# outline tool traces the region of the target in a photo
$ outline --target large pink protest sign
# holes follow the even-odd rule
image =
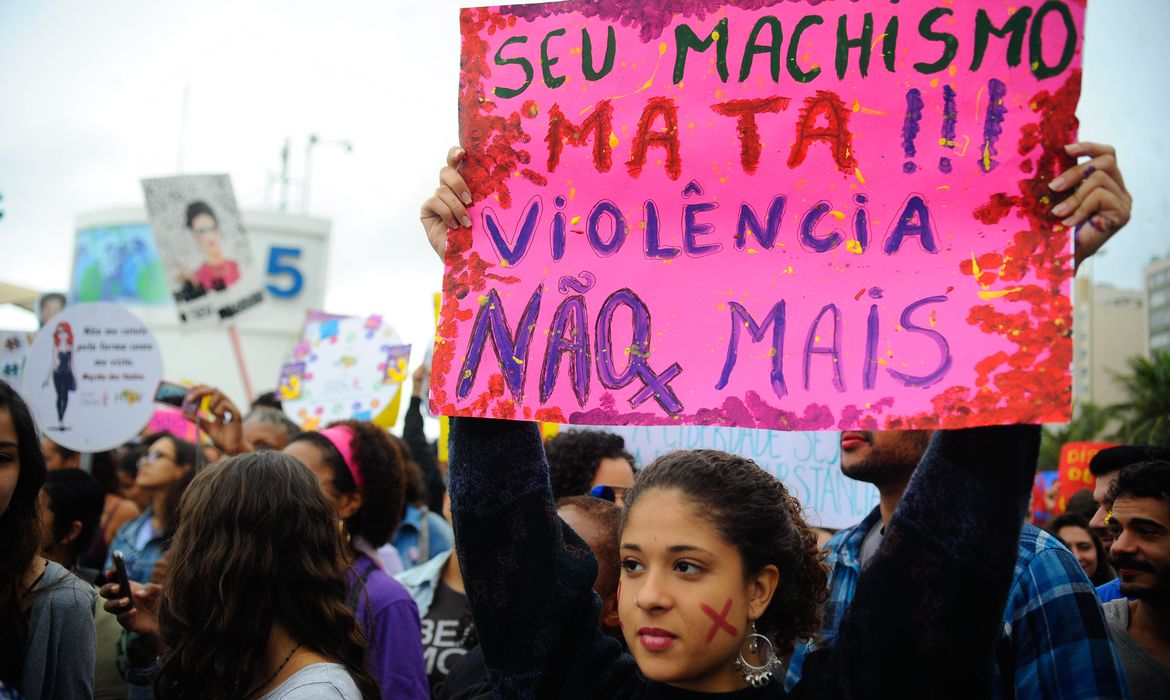
[[[435,413],[593,424],[707,424],[792,430],[929,427],[1068,420],[1071,394],[1071,235],[1052,214],[1049,181],[1074,163],[1062,147],[1076,139],[1084,1],[830,2],[692,0],[688,2],[571,2],[462,10],[461,143],[468,153],[462,172],[474,195],[473,226],[450,232],[431,400]]]

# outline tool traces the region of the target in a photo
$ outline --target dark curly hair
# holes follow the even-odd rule
[[[776,654],[783,655],[792,650],[795,640],[809,638],[819,630],[821,605],[827,597],[827,573],[815,534],[803,517],[801,505],[778,480],[747,458],[715,450],[673,451],[656,459],[637,475],[634,486],[626,492],[622,523],[623,531],[630,512],[642,495],[655,489],[675,490],[696,506],[694,510],[710,524],[718,534],[739,551],[743,559],[745,576],[753,576],[771,563],[781,572],[778,588],[763,615],[756,621],[759,631],[773,639]]]
[[[405,459],[396,444],[385,431],[369,422],[344,420],[329,424],[329,428],[340,425],[348,427],[354,435],[351,445],[354,462],[362,477],[363,504],[359,511],[345,521],[345,529],[353,537],[362,536],[375,548],[386,544],[400,523],[404,507],[405,479]],[[305,432],[293,438],[292,442],[306,441],[319,449],[333,473],[332,484],[339,494],[348,494],[357,490],[357,486],[339,451],[326,437],[317,432]]]
[[[333,509],[312,472],[294,458],[279,452],[262,451],[226,459],[204,470],[193,480],[182,501],[180,523],[171,550],[172,560],[183,564],[170,568],[158,613],[161,633],[166,649],[154,688],[159,698],[242,698],[249,692],[253,672],[261,665],[273,623],[280,623],[294,640],[345,667],[367,700],[379,698],[378,686],[367,671],[364,640],[357,621],[346,604],[348,565]]]
[[[37,507],[38,495],[46,476],[47,469],[36,427],[28,406],[9,384],[0,379],[0,411],[8,411],[17,438],[16,455],[19,462],[19,475],[7,510],[0,514],[0,630],[4,631],[0,636],[0,681],[22,691],[22,673],[30,623],[23,612],[25,576],[41,544],[42,530]]]
[[[1107,498],[1111,502],[1123,497],[1134,498],[1146,498],[1165,501],[1170,507],[1170,461],[1160,459],[1140,462],[1123,468],[1109,491]]]
[[[572,430],[559,433],[544,444],[554,497],[559,498],[589,494],[591,485],[601,461],[607,458],[628,460],[634,466],[634,457],[625,450],[624,439],[616,434],[595,430]]]

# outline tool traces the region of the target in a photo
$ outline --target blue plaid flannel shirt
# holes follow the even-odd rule
[[[1112,642],[1096,592],[1074,556],[1051,535],[1028,523],[1022,532],[1015,572],[996,649],[995,698],[1050,699],[1130,698],[1118,655]],[[877,507],[860,524],[837,533],[827,545],[830,593],[823,610],[822,639],[797,647],[788,668],[785,685],[790,691],[801,677],[804,655],[813,649],[831,644],[852,597],[861,571],[860,552],[866,535],[881,518]]]

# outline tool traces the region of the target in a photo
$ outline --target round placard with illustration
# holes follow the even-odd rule
[[[162,375],[162,360],[158,344],[140,319],[117,305],[105,302],[70,305],[38,333],[25,359],[22,394],[30,405],[44,434],[56,443],[74,451],[95,452],[113,448],[133,438],[149,421],[155,410],[152,398]]]

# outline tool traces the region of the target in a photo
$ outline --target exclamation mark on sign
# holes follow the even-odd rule
[[[903,165],[903,173],[910,174],[916,172],[918,166],[911,160],[916,154],[915,140],[920,130],[919,123],[921,121],[924,104],[920,90],[914,87],[908,91],[906,95],[907,108],[902,131],[902,146],[907,160]]]
[[[941,146],[953,150],[955,146],[956,127],[958,114],[956,92],[951,86],[947,85],[943,88],[944,98],[944,104],[943,121],[940,142]],[[951,158],[944,156],[939,159],[939,171],[946,174],[951,173],[953,168]]]
[[[1002,81],[993,78],[988,83],[988,103],[985,121],[984,138],[979,165],[983,172],[989,173],[998,165],[998,161],[994,160],[992,156],[997,155],[998,151],[995,145],[1003,130],[1002,126],[1007,110],[1003,103],[1006,95],[1006,86]]]

